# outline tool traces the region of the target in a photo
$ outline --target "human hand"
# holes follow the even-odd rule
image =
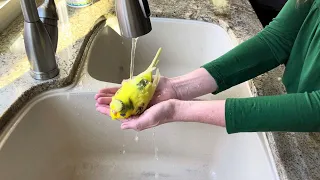
[[[153,105],[158,103],[164,101],[171,99],[176,99],[178,98],[176,90],[172,82],[169,78],[163,77],[161,77],[155,92],[153,97],[151,100],[149,105]]]
[[[163,101],[165,101],[171,99],[177,99],[177,94],[172,83],[170,79],[165,77],[161,77],[158,85],[152,99],[151,100],[149,104],[149,106],[151,106]],[[102,89],[95,95],[96,103],[96,107],[98,111],[104,114],[107,114],[106,111],[110,111],[109,104],[111,103],[111,99],[120,87],[114,87],[112,88],[106,88]]]
[[[173,116],[175,112],[175,105],[174,100],[168,100],[159,103],[147,109],[144,113],[139,116],[134,116],[130,118],[123,120],[121,125],[121,129],[125,130],[126,129],[132,129],[138,131],[140,131],[167,123],[172,121],[173,120]]]

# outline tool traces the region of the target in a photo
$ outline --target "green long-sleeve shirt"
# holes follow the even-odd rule
[[[304,132],[315,132],[320,131],[320,26],[320,0],[308,1],[304,3],[296,4],[296,0],[289,0],[285,5],[277,17],[264,29],[255,36],[241,44],[217,59],[202,66],[216,79],[219,90],[213,93],[218,93],[238,84],[270,70],[282,64],[286,65],[283,81],[288,94],[273,96],[266,96],[247,98],[227,98],[225,107],[226,127],[228,133],[262,131],[281,131]]]

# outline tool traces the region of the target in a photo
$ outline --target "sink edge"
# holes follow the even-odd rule
[[[59,75],[53,79],[47,80],[33,86],[18,97],[16,101],[13,102],[8,109],[6,109],[0,117],[0,136],[3,130],[10,121],[12,119],[16,116],[16,112],[22,109],[33,99],[42,94],[52,90],[59,89],[66,87],[71,87],[76,85],[77,79],[79,79],[80,72],[82,71],[83,62],[86,60],[85,55],[88,51],[89,47],[91,47],[87,45],[94,39],[94,35],[99,31],[99,28],[102,28],[104,23],[106,19],[105,16],[100,16],[102,17],[98,18],[88,33],[84,38],[83,42],[80,47],[77,55],[75,58],[74,64],[71,68],[69,75],[64,78],[59,78]],[[36,94],[32,92],[38,92]]]

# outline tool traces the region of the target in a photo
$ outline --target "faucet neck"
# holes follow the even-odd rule
[[[22,11],[24,18],[25,22],[31,23],[39,21],[39,17],[36,4],[34,0],[20,0],[21,4]]]

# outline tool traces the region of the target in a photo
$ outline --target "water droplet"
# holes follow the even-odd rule
[[[215,172],[213,172],[211,173],[212,177],[212,180],[217,180],[217,176]]]
[[[159,177],[159,173],[155,173],[155,179],[158,179]]]
[[[123,144],[123,147],[122,154],[125,154],[126,153],[125,148],[125,144]]]
[[[155,147],[155,158],[158,162],[159,159],[158,154],[158,149],[159,148]]]
[[[153,142],[155,154],[155,158],[158,162],[159,159],[158,154],[158,147],[156,146],[155,137],[155,132],[153,132]]]
[[[137,142],[139,141],[138,133],[137,132],[134,140]]]
[[[280,81],[283,79],[280,77],[278,77],[277,80]]]
[[[76,105],[74,108],[77,109]]]
[[[70,93],[67,93],[67,99],[69,102],[70,98]]]

